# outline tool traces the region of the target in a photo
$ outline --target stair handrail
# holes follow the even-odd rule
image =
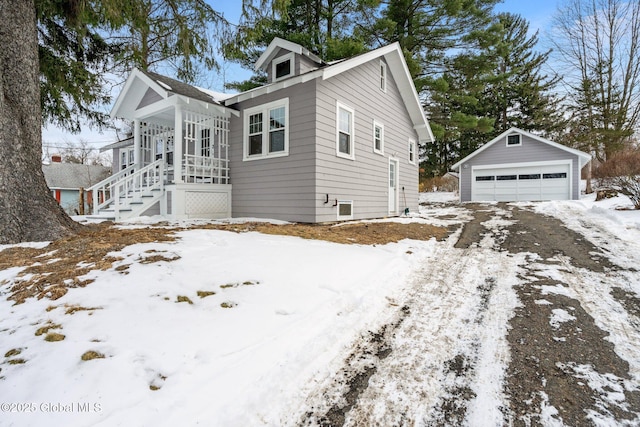
[[[113,202],[113,192],[111,191],[114,184],[125,176],[131,174],[135,169],[135,165],[128,166],[130,167],[125,168],[90,187],[85,191],[91,191],[93,202],[93,213],[95,214],[102,208]]]
[[[115,219],[117,222],[120,218],[121,203],[122,199],[137,200],[141,200],[143,194],[150,193],[155,190],[163,191],[164,187],[164,163],[163,159],[159,159],[154,162],[136,171],[129,175],[124,176],[113,184],[113,206],[115,214]]]
[[[159,159],[154,162],[140,169],[135,170],[135,166],[131,166],[89,188],[92,192],[93,202],[93,213],[96,214],[103,208],[113,204],[117,213],[119,213],[120,197],[137,198],[141,198],[142,193],[164,188],[164,163],[162,159]]]

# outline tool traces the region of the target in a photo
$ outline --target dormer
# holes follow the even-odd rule
[[[327,64],[323,60],[305,48],[298,44],[276,37],[275,37],[264,52],[257,61],[255,65],[255,70],[262,70],[266,72],[268,77],[268,83],[273,83],[317,69]]]

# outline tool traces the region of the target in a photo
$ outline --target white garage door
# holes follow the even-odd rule
[[[472,201],[524,201],[547,200],[559,200],[570,199],[570,171],[569,164],[557,164],[551,165],[482,169],[474,169],[472,175]]]

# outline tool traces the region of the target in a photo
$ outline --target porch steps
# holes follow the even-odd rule
[[[140,215],[150,208],[163,197],[164,191],[156,188],[138,195],[138,197],[134,199],[129,195],[120,197],[119,209],[116,211],[115,203],[112,203],[104,208],[99,209],[97,213],[87,217],[91,219],[98,219],[115,221],[134,217]]]

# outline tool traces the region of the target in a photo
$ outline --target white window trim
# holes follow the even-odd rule
[[[352,220],[354,217],[353,200],[339,200],[337,203],[337,220]],[[340,205],[343,204],[347,204],[351,205],[351,214],[342,216],[340,214]]]
[[[417,154],[417,145],[415,140],[411,139],[409,139],[408,144],[408,149],[407,158],[409,163],[414,165],[416,164]],[[411,155],[413,152],[413,160],[411,159]]]
[[[289,118],[289,97],[278,100],[247,109],[243,111],[243,161],[250,161],[268,158],[284,157],[289,155],[289,131],[291,124]],[[284,106],[285,108],[285,120],[286,120],[284,132],[285,143],[284,151],[272,153],[268,153],[269,129],[269,110]],[[249,155],[249,116],[262,112],[263,118],[262,139],[263,149],[261,154]]]
[[[386,63],[382,60],[380,60],[380,74],[379,78],[380,86],[380,90],[385,93],[387,92],[387,68]]]
[[[514,147],[521,146],[522,144],[522,135],[518,134],[510,134],[506,136],[505,141],[506,147]],[[518,136],[519,143],[517,144],[509,144],[509,137],[511,136]]]
[[[336,129],[335,137],[336,139],[336,155],[339,157],[351,160],[355,160],[355,113],[353,109],[338,101],[336,103],[336,123],[335,121]],[[340,109],[343,109],[351,113],[351,121],[350,125],[351,133],[351,137],[350,141],[351,149],[349,154],[344,153],[340,151],[339,142],[339,132],[340,134],[339,123],[340,118],[339,115]]]
[[[373,152],[382,155],[384,155],[384,125],[379,122],[375,120],[373,121],[372,132],[373,132],[372,137],[372,142]],[[381,129],[381,137],[380,150],[376,149],[376,144],[375,146],[376,139],[375,132],[377,126]]]
[[[295,74],[295,56],[293,52],[290,53],[277,58],[272,61],[272,82],[276,82],[290,77]],[[290,72],[286,75],[276,79],[276,66],[281,63],[286,61],[290,59]]]

